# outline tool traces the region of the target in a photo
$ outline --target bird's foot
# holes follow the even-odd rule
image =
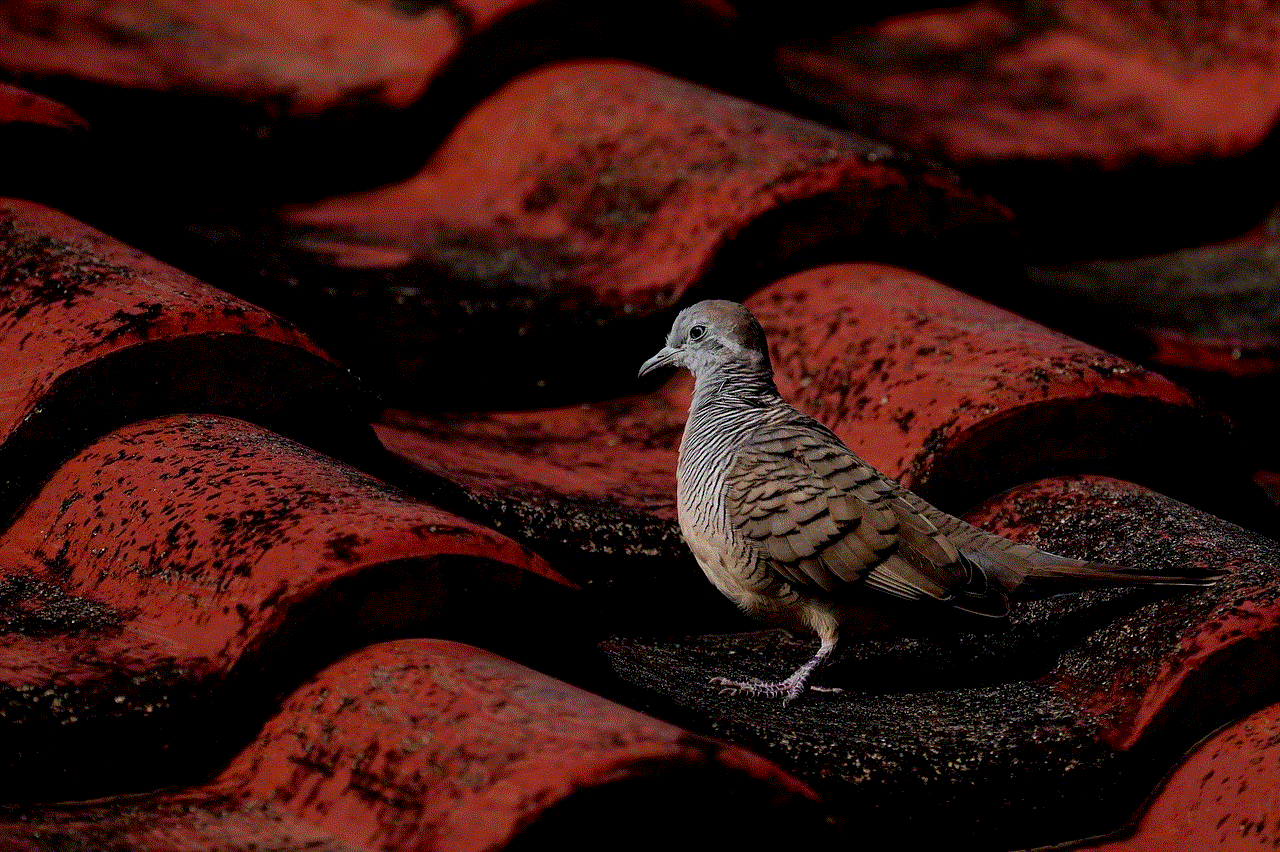
[[[825,662],[835,649],[836,640],[834,636],[824,640],[816,654],[786,679],[774,682],[757,679],[738,681],[720,677],[712,677],[711,681],[722,687],[722,692],[733,694],[744,694],[768,697],[783,697],[783,707],[788,706],[808,688],[820,692],[842,692],[840,688],[810,686],[809,681],[815,670]]]
[[[836,693],[844,692],[841,688],[805,684],[806,678],[793,676],[781,681],[767,681],[755,678],[740,681],[721,677],[714,677],[709,680],[720,687],[722,693],[733,695],[741,694],[769,698],[783,698],[783,706],[786,707],[802,694],[807,689],[815,692]]]

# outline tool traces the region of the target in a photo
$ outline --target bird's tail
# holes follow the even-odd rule
[[[1158,573],[1111,564],[1092,562],[1057,555],[982,532],[986,539],[984,547],[963,554],[1010,595],[1027,581],[1034,585],[1062,583],[1079,587],[1100,587],[1150,585],[1201,587],[1212,585],[1222,576],[1221,572],[1198,568]]]
[[[1066,581],[1076,585],[1101,587],[1123,585],[1144,585],[1149,584],[1202,587],[1211,585],[1221,577],[1221,573],[1206,569],[1188,569],[1167,573],[1155,573],[1109,564],[1088,562],[1037,551],[1026,558],[1029,568],[1025,576],[1026,581]]]
[[[1135,585],[1162,585],[1200,587],[1212,585],[1223,573],[1210,569],[1189,569],[1158,573],[1133,569],[1113,564],[1091,562],[1057,555],[982,530],[960,519],[941,512],[904,489],[902,496],[957,544],[962,560],[979,569],[985,579],[998,585],[1006,595],[1014,593],[1026,581],[1053,583],[1062,582],[1087,587]]]

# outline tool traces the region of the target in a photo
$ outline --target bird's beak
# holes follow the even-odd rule
[[[658,353],[644,362],[639,371],[638,377],[642,377],[658,368],[671,365],[679,350],[665,345]]]

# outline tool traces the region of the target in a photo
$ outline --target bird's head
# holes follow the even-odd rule
[[[661,367],[670,366],[685,367],[696,377],[712,374],[721,368],[730,365],[752,371],[772,372],[764,331],[754,316],[741,304],[724,300],[705,300],[683,310],[676,318],[663,348],[641,366],[639,375],[643,376]]]

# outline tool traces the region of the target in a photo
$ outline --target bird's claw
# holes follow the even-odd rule
[[[735,695],[741,694],[771,698],[782,698],[784,707],[788,706],[807,689],[817,692],[830,693],[841,693],[843,689],[836,687],[825,687],[787,680],[770,682],[759,679],[737,680],[717,676],[710,678],[710,682],[721,687],[720,694]]]
[[[754,679],[746,681],[739,681],[717,676],[710,678],[710,682],[721,687],[720,694],[736,695],[742,693],[753,695],[766,694],[771,691],[771,687],[775,688],[779,685],[758,679]]]

